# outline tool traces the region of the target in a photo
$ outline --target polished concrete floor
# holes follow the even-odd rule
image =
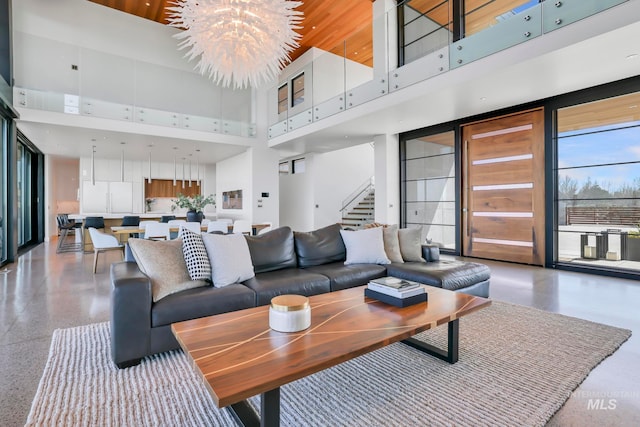
[[[24,424],[47,358],[52,332],[56,329],[104,321],[109,319],[109,290],[108,263],[118,261],[117,252],[108,253],[99,262],[97,275],[91,274],[93,254],[76,253],[56,254],[54,244],[42,244],[19,258],[18,262],[0,269],[0,323],[0,426],[19,426]],[[634,335],[613,355],[595,368],[548,425],[567,426],[640,426],[640,282],[487,261],[492,270],[491,291],[492,299],[512,302],[633,330]]]

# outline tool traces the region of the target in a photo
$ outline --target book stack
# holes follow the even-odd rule
[[[377,279],[371,280],[368,284],[365,290],[365,296],[399,307],[404,307],[422,302],[427,301],[427,294],[423,285],[419,283],[403,279],[392,277],[385,277]]]

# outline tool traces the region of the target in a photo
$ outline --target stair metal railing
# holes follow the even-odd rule
[[[370,193],[375,190],[375,185],[374,178],[373,176],[369,178],[357,188],[347,197],[343,200],[341,209],[340,210],[342,216],[344,217],[345,211],[349,210],[358,203],[366,197]]]

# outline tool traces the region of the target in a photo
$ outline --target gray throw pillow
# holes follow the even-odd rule
[[[247,280],[255,276],[248,244],[243,234],[229,234],[225,235],[211,234],[207,234],[201,235],[208,254],[212,269],[212,279],[214,287],[223,287],[235,283],[239,283]]]
[[[400,251],[405,262],[426,262],[422,256],[421,239],[421,228],[406,228],[398,230],[398,235],[400,247]]]
[[[398,224],[386,226],[383,229],[383,233],[384,247],[386,254],[390,261],[396,263],[402,263],[404,262],[400,248],[398,233]]]
[[[208,285],[206,281],[191,280],[185,262],[182,247],[182,240],[157,241],[142,239],[129,239],[128,242],[132,253],[141,271],[150,278],[152,289],[152,300],[156,302],[169,295],[184,290]]]
[[[346,249],[346,256],[345,265],[354,264],[389,264],[390,262],[386,255],[384,248],[383,235],[381,227],[377,227],[355,231],[339,230]]]

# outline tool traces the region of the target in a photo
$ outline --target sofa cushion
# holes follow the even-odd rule
[[[388,275],[450,290],[458,290],[490,279],[490,270],[488,266],[478,263],[453,260],[442,260],[433,262],[410,262],[402,264],[393,263],[386,266]]]
[[[383,234],[384,248],[387,256],[391,262],[396,262],[400,263],[404,262],[400,249],[400,246],[398,234],[398,225],[394,224],[383,227]]]
[[[253,278],[242,283],[256,293],[256,306],[269,304],[273,297],[284,294],[295,294],[307,296],[330,292],[330,280],[326,276],[310,272],[304,269],[293,268],[285,269],[258,274]]]
[[[245,236],[247,241],[255,274],[259,273],[288,268],[293,268],[297,267],[297,262],[294,243],[293,232],[290,227],[285,227],[278,228],[257,236]]]
[[[182,239],[167,241],[157,241],[133,238],[128,241],[132,252],[140,270],[149,277],[152,285],[152,298],[155,303],[168,295],[188,289],[210,285],[206,281],[191,280],[185,262],[182,247]]]
[[[295,248],[298,259],[298,265],[303,268],[318,265],[329,263],[336,261],[344,261],[346,258],[346,249],[340,234],[341,227],[340,224],[335,224],[309,232],[294,232]]]
[[[212,268],[212,279],[214,287],[221,287],[246,280],[254,276],[254,272],[251,257],[246,239],[241,233],[224,235],[212,234],[202,234],[202,238],[206,248]]]
[[[385,266],[374,264],[355,264],[345,265],[339,261],[334,263],[326,264],[307,268],[306,271],[317,273],[328,277],[330,280],[331,291],[335,291],[349,288],[366,284],[373,279],[386,276],[386,270]]]
[[[185,228],[180,228],[180,236],[183,243],[182,247],[185,261],[189,275],[192,280],[204,280],[211,281],[212,270],[205,246],[202,239],[202,235]]]
[[[355,231],[339,230],[346,249],[346,256],[345,265],[352,264],[368,263],[375,264],[387,264],[391,262],[387,257],[384,248],[383,235],[383,231],[381,227],[377,227]]]
[[[406,228],[404,229],[399,229],[398,234],[400,249],[404,262],[425,262],[424,258],[422,257],[421,234],[421,228]]]
[[[154,304],[152,308],[151,318],[152,326],[156,327],[187,320],[253,307],[255,303],[255,294],[251,289],[239,284],[233,284],[222,288],[209,287],[192,289],[170,295]]]

